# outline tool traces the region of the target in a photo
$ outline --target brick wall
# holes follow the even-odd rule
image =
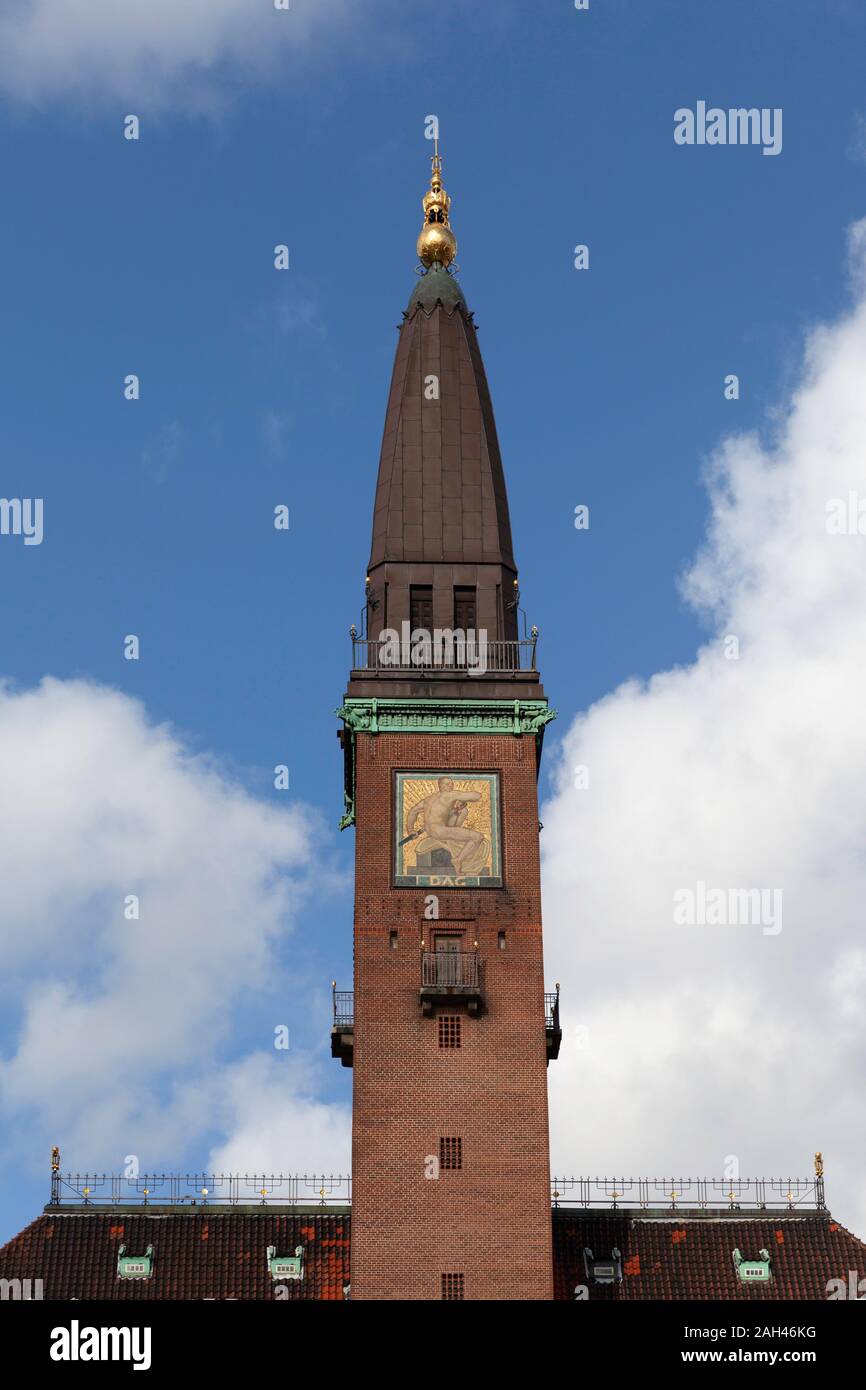
[[[439,1300],[441,1274],[463,1272],[467,1300],[551,1299],[553,1294],[535,742],[532,737],[382,734],[358,736],[356,746],[356,868],[352,1299]],[[395,769],[499,770],[502,816],[504,889],[391,889]],[[462,1014],[460,1049],[439,1049],[437,1017],[423,1017],[419,1001],[421,939],[432,950],[432,929],[463,932],[462,948],[479,950],[485,1007],[478,1018],[469,1017],[464,1006],[437,1008],[435,1013]],[[425,1178],[425,1158],[437,1154],[442,1136],[461,1137],[463,1169]],[[424,920],[424,899],[432,891],[439,895],[439,921]],[[396,950],[389,935],[397,930]]]

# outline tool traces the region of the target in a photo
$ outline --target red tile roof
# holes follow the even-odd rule
[[[256,1212],[234,1209],[156,1212],[140,1210],[67,1210],[44,1214],[0,1250],[0,1278],[42,1279],[44,1299],[194,1300],[205,1299],[236,1299],[341,1300],[349,1275],[349,1214],[302,1214],[268,1207]],[[267,1264],[267,1248],[274,1245],[278,1256],[292,1255],[297,1245],[304,1245],[304,1276],[301,1282],[286,1281],[278,1296]],[[117,1252],[124,1243],[127,1256],[143,1254],[149,1244],[154,1247],[152,1278],[146,1280],[117,1278]]]
[[[269,1300],[279,1296],[294,1300],[341,1300],[349,1275],[350,1216],[348,1210],[306,1213],[271,1207],[261,1209],[135,1210],[73,1209],[46,1212],[0,1250],[0,1278],[42,1279],[44,1299],[190,1300],[209,1299]],[[553,1212],[555,1298],[573,1301],[575,1285],[587,1285],[589,1300],[827,1300],[829,1279],[842,1279],[847,1290],[850,1269],[866,1278],[866,1245],[824,1213],[654,1213],[557,1208]],[[287,1281],[278,1296],[267,1265],[267,1247],[273,1245],[278,1255],[291,1255],[298,1244],[304,1245],[304,1279],[299,1283]],[[619,1284],[597,1285],[586,1279],[583,1251],[587,1246],[596,1259],[609,1259],[615,1246],[622,1254],[623,1279]],[[767,1283],[742,1284],[735,1271],[732,1256],[735,1246],[748,1261],[766,1247],[771,1256],[773,1279]],[[117,1279],[117,1251],[122,1243],[131,1257],[155,1247],[152,1279]]]
[[[827,1212],[729,1213],[648,1213],[626,1210],[616,1211],[554,1209],[555,1298],[573,1299],[576,1285],[588,1285],[588,1300],[827,1300],[829,1279],[844,1279],[847,1290],[849,1269],[859,1271],[859,1278],[866,1277],[866,1245],[834,1221]],[[596,1259],[609,1259],[615,1246],[622,1254],[623,1278],[620,1284],[597,1285],[586,1279],[583,1249],[588,1246]],[[772,1277],[767,1283],[742,1284],[735,1270],[732,1254],[737,1247],[746,1261],[758,1257],[761,1247],[770,1253]]]

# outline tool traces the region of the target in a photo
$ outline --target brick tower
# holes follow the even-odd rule
[[[352,670],[341,715],[346,771],[346,823],[356,826],[354,995],[336,993],[332,1052],[354,1068],[351,1298],[365,1300],[544,1300],[553,1298],[546,1069],[560,1042],[557,995],[544,995],[540,894],[537,777],[544,725],[552,718],[535,665],[536,629],[520,638],[518,589],[505,486],[491,402],[472,315],[449,268],[456,248],[437,150],[417,250],[424,269],[403,315],[388,403],[377,485],[364,631],[353,630]]]

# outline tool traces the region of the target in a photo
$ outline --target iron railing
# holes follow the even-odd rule
[[[333,1027],[347,1029],[354,1028],[354,991],[339,991],[333,985]],[[559,998],[559,985],[555,992],[546,992],[544,996],[544,1007],[545,1029],[553,1031],[560,1029]],[[431,966],[431,975],[435,973],[437,978],[430,983],[440,983],[438,965],[435,972]],[[430,952],[430,956],[443,955],[452,955],[457,953],[440,953]],[[443,967],[443,974],[451,975],[448,967]]]
[[[332,987],[333,997],[333,1026],[339,1028],[352,1028],[354,1024],[354,991],[338,991],[335,983]]]
[[[422,988],[439,987],[477,989],[479,985],[479,964],[477,951],[462,952],[446,950],[422,951]]]
[[[545,1029],[555,1031],[560,1029],[560,1018],[559,1003],[560,987],[558,983],[554,992],[546,992],[544,996],[545,1022]]]
[[[775,1179],[753,1178],[738,1179],[676,1178],[577,1178],[552,1178],[551,1194],[554,1207],[566,1206],[580,1208],[603,1207],[616,1210],[622,1208],[683,1210],[724,1209],[734,1212],[743,1209],[755,1210],[811,1208],[825,1210],[823,1177]]]
[[[536,671],[536,636],[526,639],[487,641],[482,647],[477,639],[472,643],[435,641],[435,628],[431,636],[430,660],[426,662],[422,651],[420,660],[413,659],[411,643],[400,643],[398,652],[394,644],[378,639],[361,638],[352,633],[352,671],[381,671],[391,673],[407,671],[413,674],[458,670],[483,674],[507,674]]]
[[[323,1207],[348,1204],[351,1200],[351,1178],[347,1175],[323,1175],[149,1174],[132,1177],[125,1174],[64,1174],[52,1170],[51,1205],[115,1206],[119,1205],[207,1207],[249,1205],[278,1206],[314,1205]]]
[[[351,1204],[351,1175],[138,1174],[61,1174],[58,1154],[51,1171],[51,1206],[152,1206],[225,1207],[254,1205],[287,1207],[301,1206],[326,1208]],[[550,1181],[553,1208],[626,1210],[711,1211],[771,1210],[776,1211],[826,1210],[823,1169],[813,1178],[739,1179],[616,1177],[607,1178],[555,1177]]]

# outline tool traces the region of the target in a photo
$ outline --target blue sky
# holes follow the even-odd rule
[[[347,629],[361,609],[379,445],[398,322],[415,278],[414,246],[429,166],[424,116],[438,114],[463,290],[475,313],[498,421],[526,616],[540,626],[544,685],[561,718],[547,736],[544,796],[572,719],[626,680],[689,663],[708,633],[677,587],[705,535],[710,509],[702,469],[725,433],[756,429],[770,436],[798,371],[803,333],[844,310],[846,228],[866,212],[866,149],[860,124],[866,15],[858,5],[800,0],[593,1],[585,14],[567,3],[461,5],[444,0],[436,9],[412,3],[339,8],[299,46],[275,39],[269,62],[226,48],[213,66],[196,68],[208,99],[188,97],[182,67],[163,84],[85,71],[80,88],[65,90],[33,59],[30,85],[0,71],[4,210],[0,226],[4,321],[0,399],[1,494],[45,498],[44,544],[1,541],[0,670],[16,689],[80,677],[124,691],[252,794],[283,809],[288,798],[272,789],[273,764],[289,764],[293,807],[315,830],[316,889],[300,895],[291,933],[276,944],[271,985],[235,1000],[223,1056],[229,1064],[257,1044],[263,1007],[292,1028],[292,1048],[310,1056],[320,1101],[349,1103],[351,1073],[327,1064],[329,979],[351,983],[352,833],[337,834],[343,776],[335,729],[350,656]],[[680,148],[673,141],[673,112],[697,102],[784,109],[783,153],[768,159],[756,148]],[[0,1235],[20,1228],[44,1200],[50,1118],[21,1111],[0,1190]],[[202,1126],[193,1152],[153,1152],[158,1166],[198,1166],[219,1140],[219,1126]],[[1,1055],[14,1055],[21,1025],[21,995],[6,991]],[[124,634],[140,635],[141,660],[123,660]],[[272,530],[275,504],[290,506],[290,532]],[[590,245],[590,271],[573,270],[574,244]],[[141,376],[141,400],[123,400],[125,374]],[[575,504],[591,506],[590,532],[573,529]],[[291,270],[273,270],[273,247],[290,245]],[[141,117],[140,141],[122,138],[126,113]],[[723,399],[726,373],[740,375],[741,400]],[[75,1169],[92,1162],[87,1151],[63,1154]]]

